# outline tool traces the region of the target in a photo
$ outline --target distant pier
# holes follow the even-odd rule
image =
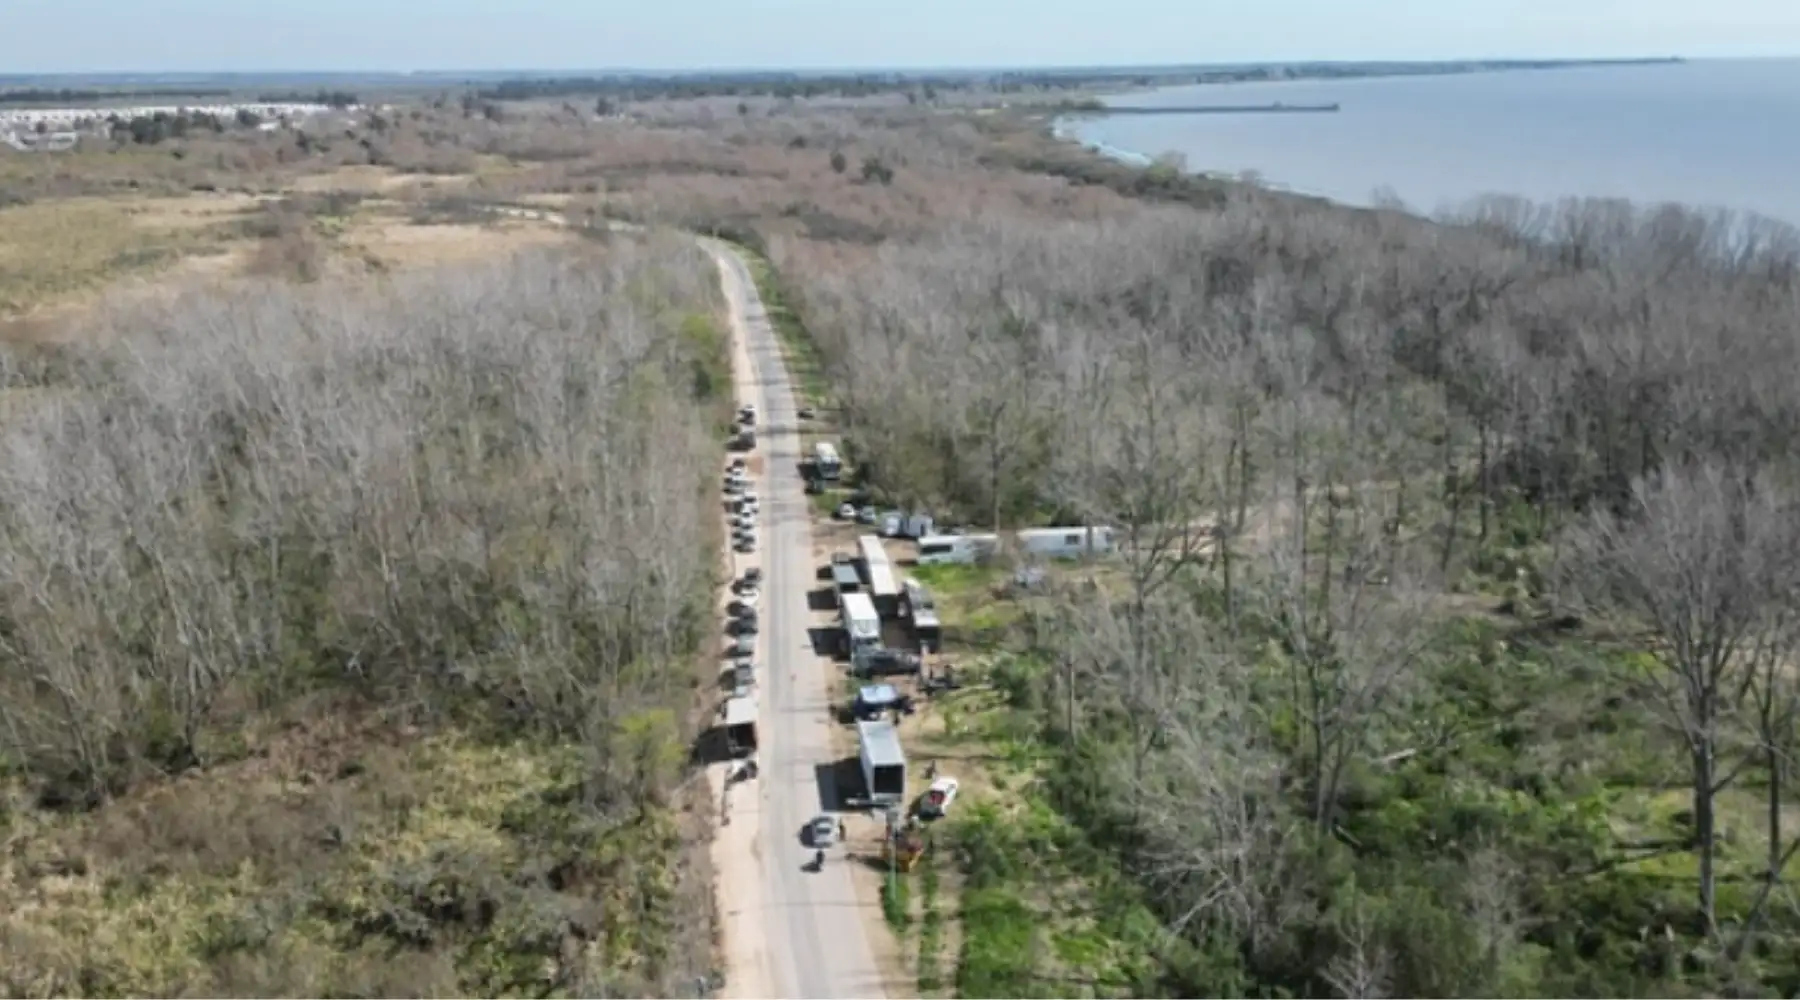
[[[1107,106],[1102,109],[1094,109],[1095,113],[1110,115],[1168,115],[1191,114],[1270,114],[1293,113],[1335,113],[1340,111],[1339,103],[1309,104],[1290,104],[1277,102],[1272,104],[1198,105],[1151,107]]]

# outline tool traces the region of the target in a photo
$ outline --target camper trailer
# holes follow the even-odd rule
[[[969,535],[925,535],[918,540],[918,565],[955,564],[972,564],[992,556],[999,546],[997,536],[990,534]]]
[[[879,617],[869,595],[862,593],[847,593],[839,596],[843,635],[840,648],[847,655],[853,655],[860,650],[879,646],[881,641],[881,626]]]
[[[842,463],[835,446],[828,442],[820,442],[815,445],[814,454],[815,475],[821,480],[834,481],[840,478],[842,473]]]
[[[1015,537],[1020,554],[1049,559],[1068,559],[1107,554],[1113,550],[1113,529],[1106,527],[1069,526],[1063,527],[1019,530]]]
[[[868,799],[876,805],[897,805],[904,802],[906,793],[906,760],[897,729],[892,722],[879,720],[858,722],[861,765]]]
[[[757,704],[752,696],[737,696],[726,700],[724,728],[727,748],[732,757],[742,757],[752,755],[758,747],[757,724]]]

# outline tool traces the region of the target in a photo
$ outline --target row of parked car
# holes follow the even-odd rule
[[[754,650],[760,627],[758,612],[762,579],[760,567],[750,567],[732,584],[733,598],[730,604],[728,628],[733,637],[731,653],[733,696],[750,695],[755,685]],[[733,550],[741,554],[750,554],[756,550],[758,538],[757,526],[760,502],[751,482],[745,457],[738,456],[731,459],[724,478],[724,491],[729,512]],[[738,428],[754,428],[756,421],[755,407],[746,405],[739,408],[737,419]]]

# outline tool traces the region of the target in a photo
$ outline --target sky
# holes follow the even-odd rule
[[[1562,58],[1678,55],[1693,58],[1800,55],[1800,3],[1795,0],[48,0],[46,0],[0,0],[6,43],[3,73],[321,70],[915,68],[1497,58]]]

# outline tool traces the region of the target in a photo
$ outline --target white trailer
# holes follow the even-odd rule
[[[921,565],[956,564],[972,564],[989,557],[998,549],[998,537],[991,534],[975,534],[971,535],[927,535],[919,539],[917,563]]]
[[[876,535],[863,535],[858,540],[859,560],[869,595],[878,613],[885,617],[894,617],[898,612],[900,589],[890,560],[880,537]]]
[[[856,592],[841,594],[839,598],[841,618],[844,634],[841,645],[845,654],[854,654],[858,649],[878,647],[881,643],[881,621],[872,600],[868,594]]]
[[[858,722],[860,756],[867,798],[876,805],[899,805],[904,803],[906,795],[906,760],[898,732],[893,723],[885,720]]]
[[[814,454],[815,471],[818,478],[826,480],[835,480],[840,478],[842,473],[842,462],[834,445],[829,442],[820,442],[815,445]]]
[[[1071,526],[1034,529],[1023,529],[1014,534],[1018,549],[1022,554],[1053,559],[1064,559],[1106,554],[1113,550],[1113,530],[1108,527]]]

